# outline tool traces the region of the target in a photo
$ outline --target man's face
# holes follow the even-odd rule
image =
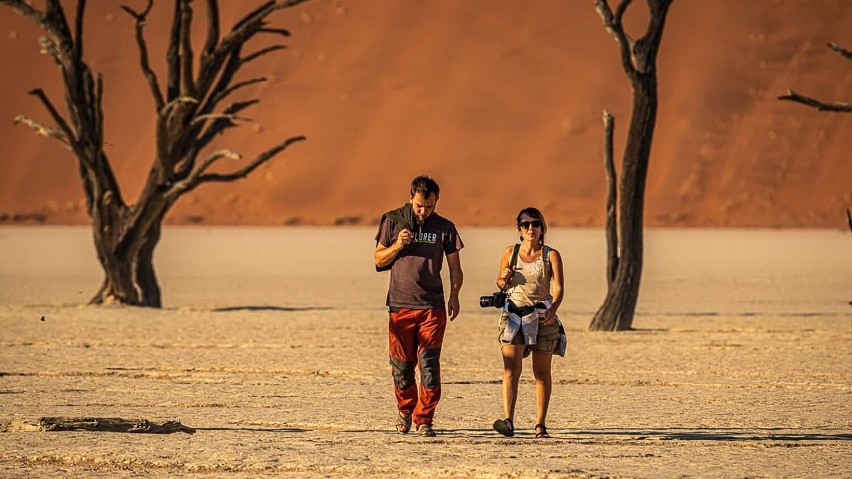
[[[416,193],[410,200],[418,224],[421,224],[434,212],[438,197],[433,193],[424,198],[421,193]]]

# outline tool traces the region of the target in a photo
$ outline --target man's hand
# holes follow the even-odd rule
[[[397,238],[394,243],[387,247],[384,246],[378,241],[374,253],[374,259],[376,266],[381,268],[385,267],[393,262],[406,245],[412,243],[413,235],[408,229],[403,229],[398,233]]]
[[[401,247],[405,245],[410,244],[412,241],[413,236],[411,232],[407,229],[402,229],[398,234],[396,244]]]
[[[454,320],[459,314],[460,304],[459,300],[457,296],[451,296],[448,302],[447,309],[449,316],[450,321]]]

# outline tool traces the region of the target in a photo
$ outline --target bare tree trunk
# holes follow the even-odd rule
[[[161,220],[157,220],[147,232],[135,235],[124,243],[117,243],[112,236],[98,229],[94,229],[94,241],[100,262],[106,274],[100,289],[91,300],[91,304],[112,304],[116,303],[139,306],[162,307],[161,291],[158,283],[153,261],[154,250],[159,241],[161,233]]]
[[[614,164],[613,135],[616,122],[610,112],[605,110],[603,116],[605,128],[604,154],[605,164],[605,171],[607,182],[606,221],[605,227],[607,243],[607,291],[612,290],[615,281],[619,260],[618,225],[617,218],[617,176]]]
[[[589,327],[593,331],[618,331],[631,329],[639,294],[643,262],[643,231],[645,187],[658,103],[656,71],[656,57],[661,39],[666,16],[671,0],[647,0],[651,16],[646,34],[636,42],[624,31],[621,18],[631,0],[622,0],[613,13],[606,0],[596,0],[596,7],[603,20],[605,26],[619,44],[623,66],[631,82],[633,97],[632,113],[622,164],[618,196],[618,237],[613,240],[611,232],[614,228],[615,216],[607,213],[608,257],[608,291],[603,303],[595,315]],[[611,153],[611,145],[605,150]],[[611,142],[611,131],[607,135]],[[615,271],[613,276],[612,269],[613,263]]]

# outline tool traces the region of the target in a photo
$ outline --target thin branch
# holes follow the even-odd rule
[[[240,60],[242,64],[248,63],[264,55],[280,50],[284,50],[288,48],[287,46],[283,45],[273,45],[268,47],[267,47],[248,55]]]
[[[282,36],[289,37],[291,36],[291,32],[289,30],[281,28],[262,28],[258,30],[258,33],[268,33],[277,34]]]
[[[199,89],[207,99],[199,110],[199,113],[211,113],[216,107],[219,101],[223,98],[222,94],[229,86],[242,64],[240,57],[242,43],[235,44],[227,57],[227,62],[223,56],[225,50],[218,48],[215,54],[207,59],[209,60],[200,67],[198,83]],[[213,81],[218,77],[214,85]]]
[[[251,118],[245,117],[229,114],[214,114],[209,114],[199,115],[194,118],[189,127],[197,126],[209,120],[225,120],[230,122],[239,121],[251,122],[253,120]]]
[[[38,135],[56,139],[65,144],[68,149],[73,151],[71,144],[64,132],[58,129],[47,126],[37,121],[23,115],[17,115],[14,120],[14,124],[24,124],[33,128]]]
[[[71,145],[76,145],[77,141],[78,140],[74,131],[70,127],[66,121],[61,115],[46,95],[42,89],[34,89],[27,93],[38,97],[50,114],[54,121],[65,135]]]
[[[209,56],[213,53],[218,43],[220,34],[220,24],[218,4],[218,0],[207,0],[208,33],[206,41],[202,51],[202,56]]]
[[[149,14],[153,5],[153,0],[148,0],[147,6],[143,12],[139,13],[127,6],[122,6],[123,9],[135,18],[136,39],[140,54],[140,62],[143,73],[147,80],[158,111],[162,110],[165,103],[156,73],[153,70],[150,65],[147,44],[144,35],[144,28]]]
[[[170,116],[172,111],[182,105],[187,104],[197,104],[198,100],[192,97],[186,96],[181,96],[172,100],[167,104],[164,107],[162,114],[162,116],[166,117]]]
[[[197,179],[211,166],[220,159],[227,158],[234,160],[242,160],[242,154],[227,149],[223,149],[210,154],[202,163],[183,180],[176,182],[166,194],[169,198],[173,201],[183,194],[193,189],[201,183]]]
[[[83,55],[83,22],[86,4],[86,0],[78,0],[77,9],[75,19],[75,28],[74,51],[77,61],[81,60]]]
[[[199,151],[208,145],[212,141],[215,136],[225,129],[234,126],[232,122],[225,120],[217,120],[210,125],[204,133],[199,136],[194,147],[195,151]],[[232,103],[229,107],[224,110],[223,114],[233,115],[243,110],[260,102],[258,99],[253,99],[248,101]]]
[[[186,96],[195,96],[195,88],[193,74],[193,53],[191,41],[191,26],[193,13],[190,0],[181,0],[181,19],[180,42],[181,95]]]
[[[180,66],[180,53],[181,9],[182,1],[175,1],[174,6],[173,19],[169,45],[167,52],[168,75],[166,100],[171,101],[180,96],[180,77],[181,73]]]
[[[104,126],[103,122],[104,118],[103,109],[103,74],[99,73],[97,76],[94,103],[96,110],[96,129],[97,135],[95,140],[95,144],[103,154],[104,137],[103,139],[104,131]],[[114,191],[119,192],[118,185],[114,183],[110,185]]]
[[[245,177],[257,168],[268,161],[294,143],[306,140],[305,136],[292,137],[262,153],[253,161],[248,165],[232,173],[226,174],[213,174],[201,175],[196,180],[199,184],[205,182],[231,182]]]
[[[6,5],[13,9],[23,16],[30,17],[39,25],[44,24],[45,20],[45,14],[37,9],[33,8],[30,4],[23,0],[0,0],[0,4]]]
[[[845,58],[852,61],[852,51],[844,49],[833,42],[826,44],[829,48],[838,53]]]
[[[622,0],[619,4],[616,9],[615,16],[615,20],[618,24],[622,24],[622,19],[625,12],[632,0]]]
[[[826,103],[807,96],[801,95],[789,89],[788,93],[777,97],[778,100],[784,100],[796,102],[816,109],[820,111],[841,112],[852,112],[852,104],[838,101],[832,104]]]
[[[268,81],[268,77],[259,77],[239,82],[228,88],[220,93],[218,93],[216,98],[214,99],[214,103],[218,103],[225,98],[238,89],[246,87],[254,84]]]
[[[270,13],[276,2],[271,0],[259,6],[254,10],[245,15],[245,16],[234,25],[231,31],[232,33],[242,28],[247,24],[259,18],[263,18]]]
[[[215,152],[208,156],[199,166],[188,179],[190,182],[194,182],[201,175],[211,166],[220,159],[225,158],[233,160],[241,160],[243,156],[239,153],[228,149],[223,149]]]

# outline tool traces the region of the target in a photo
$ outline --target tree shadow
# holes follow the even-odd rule
[[[234,306],[214,308],[210,311],[215,312],[224,312],[247,311],[253,312],[266,311],[297,312],[308,311],[318,311],[331,310],[335,308],[324,306],[296,307],[287,307],[271,305],[244,305],[240,306]]]
[[[703,441],[786,441],[790,442],[803,441],[852,441],[852,432],[836,433],[797,433],[785,428],[757,428],[749,429],[727,428],[684,428],[632,429],[605,429],[591,430],[557,429],[549,427],[551,438],[564,441],[579,440],[587,440],[591,438],[606,438],[621,437],[636,440],[654,439],[659,440]],[[461,428],[449,429],[437,428],[438,437],[453,438],[472,438],[497,439],[505,441],[533,439],[535,434],[532,429],[517,429],[514,437],[504,437],[490,428],[484,429]]]
[[[288,433],[301,433],[310,432],[307,429],[291,427],[266,428],[262,427],[195,427],[195,431],[229,431],[252,432]]]
[[[558,431],[574,436],[626,436],[637,439],[686,440],[715,441],[846,441],[852,440],[852,432],[838,433],[796,433],[787,428],[752,428],[748,429],[730,428],[660,428],[658,429],[640,429],[636,430],[618,429],[578,430],[566,430]]]

